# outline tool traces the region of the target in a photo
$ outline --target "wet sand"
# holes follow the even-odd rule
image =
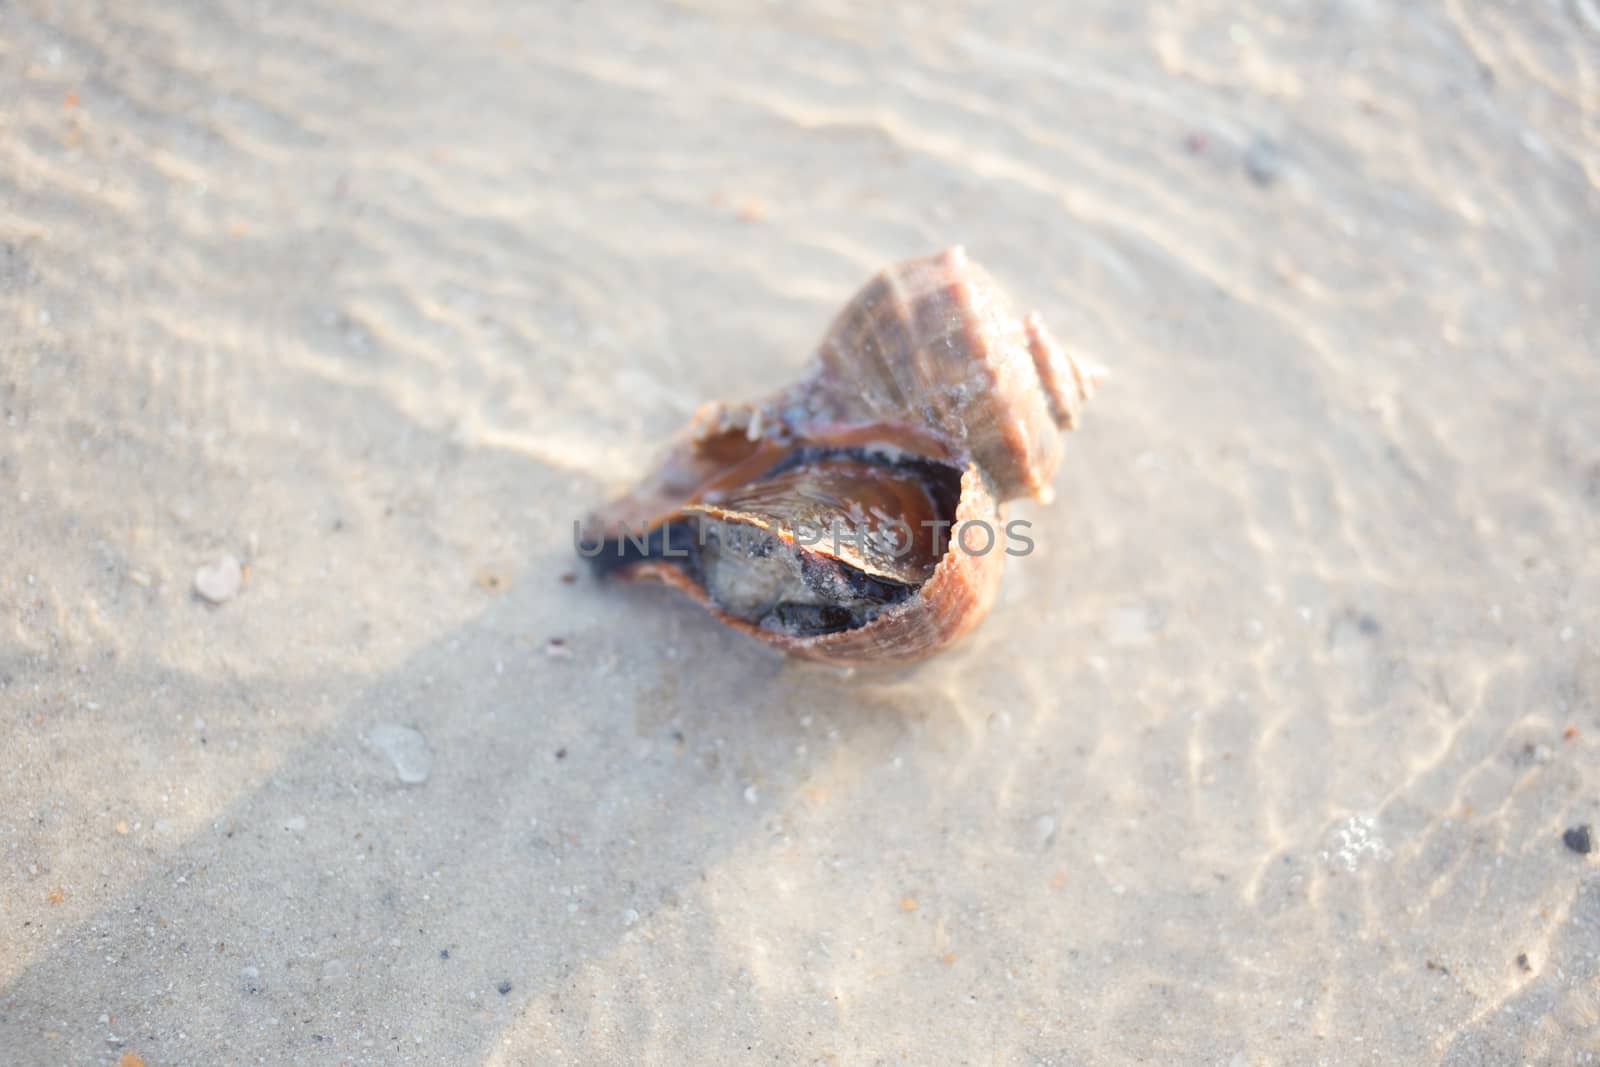
[[[1563,843],[1564,831],[1600,821],[1600,96],[1600,22],[1593,0],[1420,4],[1366,2],[873,6],[479,4],[461,12],[360,1],[20,3],[0,7],[0,1047],[13,1064],[419,1063],[1570,1064],[1600,1062],[1600,861]],[[1010,566],[995,612],[963,645],[917,669],[849,674],[781,659],[662,590],[573,581],[572,519],[624,487],[701,400],[761,396],[796,376],[834,311],[879,266],[961,242],[1075,352],[1111,368],[1044,506],[1021,505],[1039,548]],[[242,563],[240,592],[216,606],[195,597],[195,572],[230,554]]]

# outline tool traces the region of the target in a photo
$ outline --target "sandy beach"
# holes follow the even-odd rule
[[[1600,1064],[1600,854],[1600,725],[1600,6],[1593,0],[819,4],[384,4],[371,0],[0,0],[0,1059],[12,1065],[453,1064],[1516,1065]],[[798,376],[836,310],[880,267],[960,243],[1108,380],[1067,442],[1052,504],[1021,503],[1038,550],[1009,564],[994,612],[966,641],[918,667],[846,671],[783,658],[662,588],[596,582],[573,552],[572,522],[628,486],[702,401],[763,397]]]

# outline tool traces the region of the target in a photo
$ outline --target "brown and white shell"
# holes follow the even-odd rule
[[[630,493],[591,515],[581,530],[580,548],[599,573],[627,580],[654,579],[684,591],[728,625],[794,654],[839,664],[896,662],[928,656],[963,636],[985,616],[994,600],[1005,555],[1002,544],[980,554],[963,545],[964,524],[980,522],[1001,531],[1005,501],[1025,496],[1047,501],[1062,449],[1060,431],[1075,428],[1095,378],[1052,340],[1035,314],[1020,319],[989,274],[958,248],[899,264],[878,274],[845,306],[825,335],[811,370],[801,381],[761,403],[703,405],[654,471]]]

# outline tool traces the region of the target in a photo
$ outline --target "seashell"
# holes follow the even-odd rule
[[[1096,376],[1055,344],[1035,314],[1019,319],[993,279],[958,247],[886,269],[866,284],[832,323],[805,378],[762,403],[704,405],[655,468],[632,492],[593,513],[579,531],[580,550],[602,576],[662,582],[685,592],[728,625],[794,654],[842,665],[923,658],[957,640],[980,621],[993,603],[1006,551],[998,539],[1005,501],[1026,496],[1048,501],[1062,449],[1060,431],[1076,427]],[[988,526],[980,545],[966,537],[973,523]]]

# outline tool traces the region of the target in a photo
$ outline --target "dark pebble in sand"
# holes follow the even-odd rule
[[[450,953],[448,949],[441,949],[438,956],[442,959],[450,959]]]
[[[1531,973],[1532,969],[1528,955],[1524,952],[1519,954],[1516,958],[1516,963],[1521,970],[1526,973]]]
[[[1563,832],[1562,839],[1567,848],[1579,854],[1588,855],[1592,850],[1593,846],[1591,828],[1587,823],[1569,828]]]
[[[512,983],[508,980],[500,982],[496,990],[502,995],[508,995],[512,988]]]
[[[1280,176],[1283,166],[1283,156],[1280,148],[1272,139],[1258,135],[1247,148],[1243,157],[1243,166],[1250,179],[1258,185],[1264,187],[1273,183]]]

